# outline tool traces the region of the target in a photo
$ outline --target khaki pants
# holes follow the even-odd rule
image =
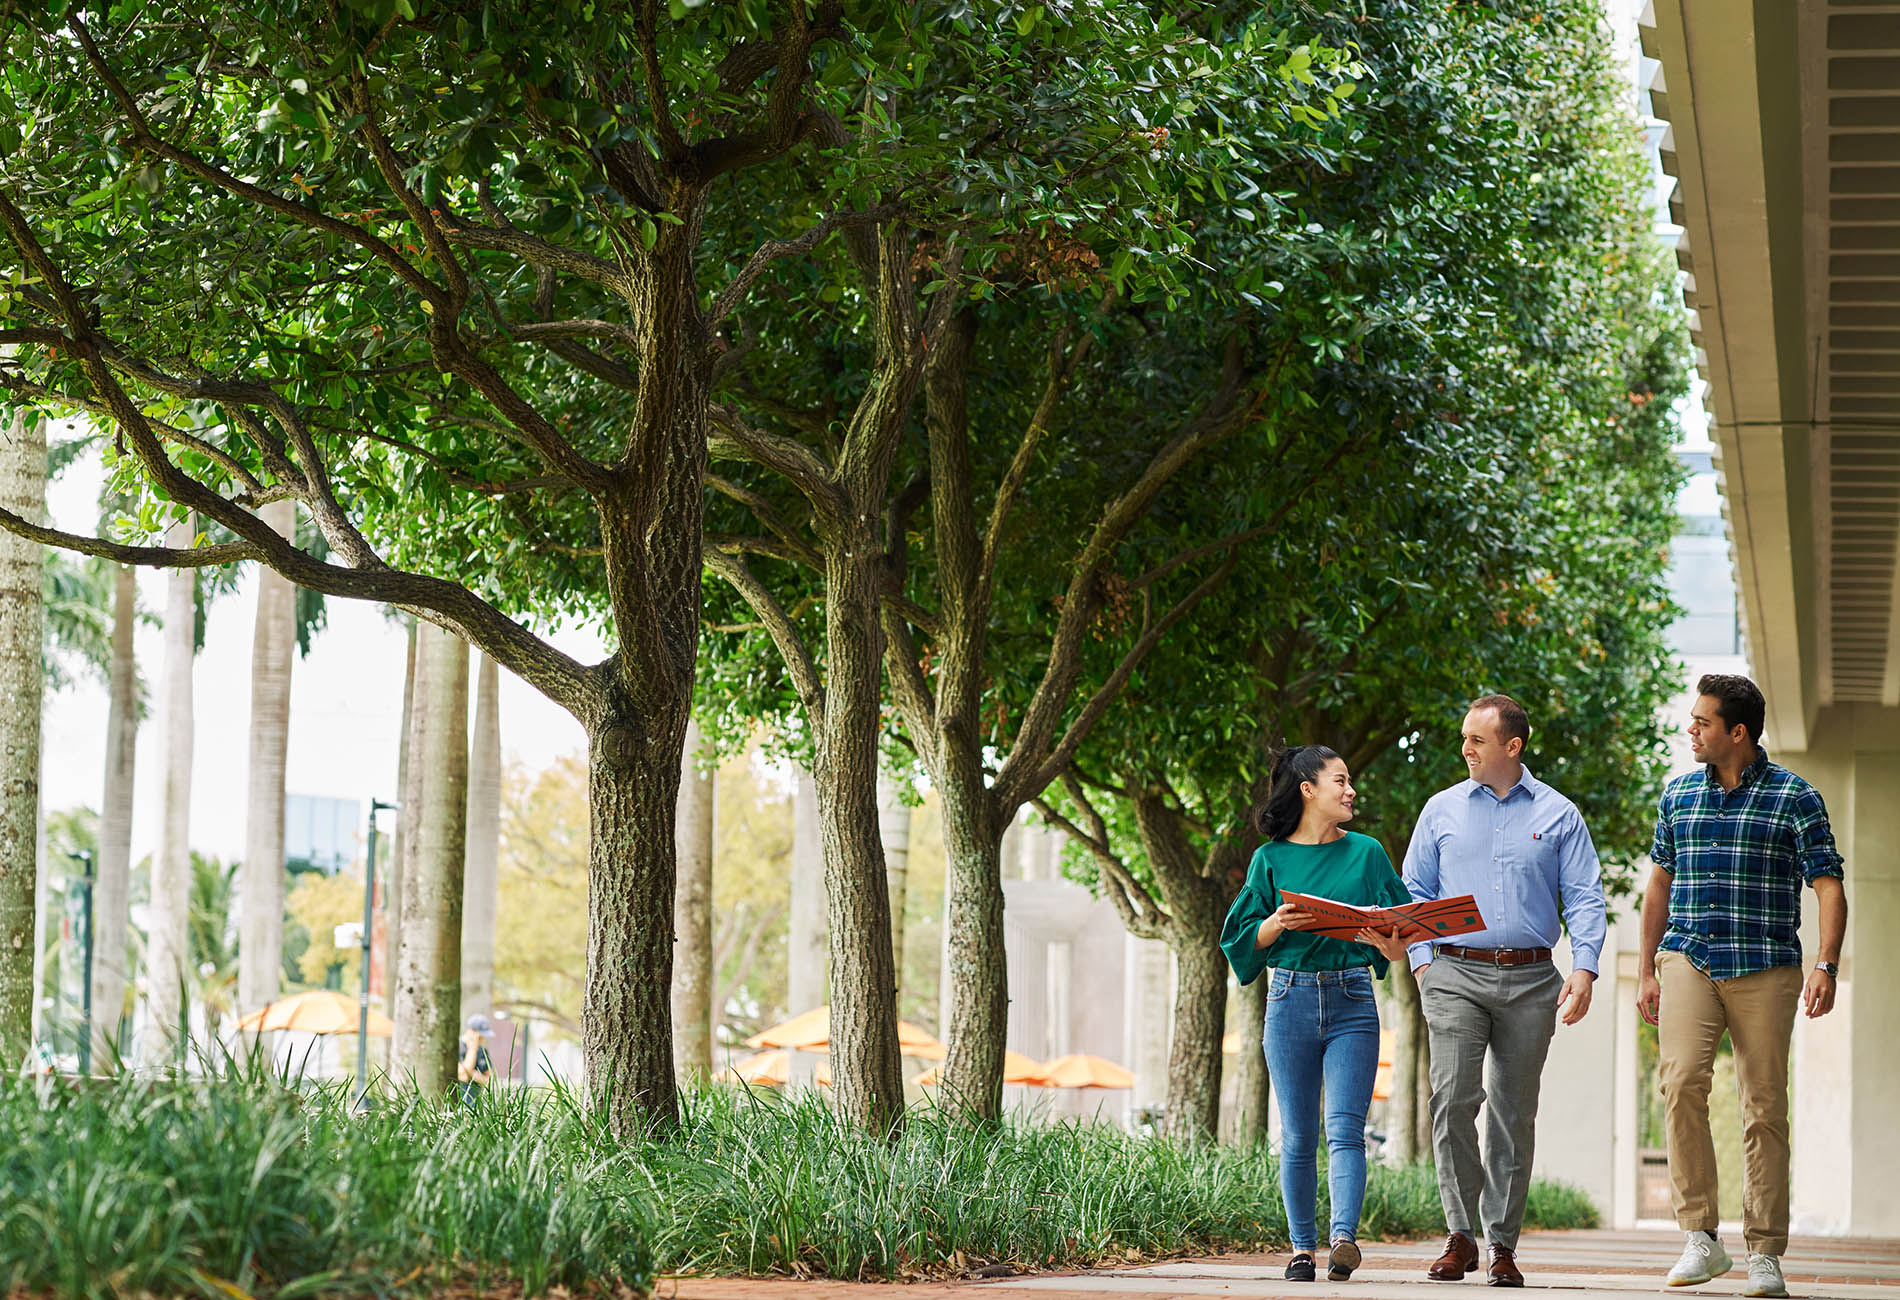
[[[1791,1034],[1804,978],[1801,966],[1775,967],[1728,980],[1714,981],[1681,953],[1659,952],[1657,966],[1661,989],[1659,1048],[1674,1210],[1680,1229],[1716,1231],[1718,1223],[1717,1168],[1709,1121],[1709,1097],[1715,1056],[1724,1028],[1731,1037],[1742,1112],[1744,1169],[1743,1234],[1749,1252],[1780,1256],[1788,1239],[1790,1144],[1788,1077]]]

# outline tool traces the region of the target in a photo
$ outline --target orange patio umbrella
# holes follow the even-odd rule
[[[1007,1084],[1018,1084],[1040,1086],[1046,1082],[1041,1065],[1025,1055],[1006,1049],[1003,1066],[1003,1082]],[[918,1076],[915,1082],[922,1087],[931,1088],[941,1085],[941,1067],[933,1067]]]
[[[829,1008],[826,1004],[746,1038],[746,1045],[755,1048],[783,1048],[814,1052],[827,1052],[829,1047]],[[914,1024],[899,1020],[898,1025],[900,1055],[940,1060],[947,1056],[947,1049],[940,1041]]]
[[[1073,1053],[1046,1063],[1042,1068],[1045,1086],[1075,1088],[1125,1089],[1134,1087],[1134,1076],[1125,1068],[1099,1057],[1081,1053]]]
[[[717,1076],[722,1082],[738,1082],[753,1086],[782,1087],[790,1080],[790,1052],[784,1049],[774,1049],[761,1052],[730,1065]],[[827,1063],[819,1062],[816,1067],[815,1081],[822,1086],[832,1086],[832,1076]]]
[[[1375,1076],[1373,1096],[1375,1100],[1390,1100],[1394,1064],[1396,1053],[1396,1036],[1394,1031],[1381,1029],[1378,1067]],[[1234,1054],[1240,1050],[1241,1036],[1240,1032],[1232,1032],[1223,1037],[1223,1053]]]
[[[321,1035],[354,1034],[359,1030],[359,1005],[356,999],[331,990],[316,990],[280,999],[239,1019],[236,1026],[244,1032],[296,1031]],[[393,1035],[393,1022],[386,1016],[372,1008],[368,1017],[369,1036],[388,1037]]]

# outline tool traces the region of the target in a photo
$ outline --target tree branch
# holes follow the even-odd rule
[[[824,726],[825,691],[814,661],[791,616],[777,599],[737,557],[716,549],[708,549],[704,555],[704,566],[729,583],[747,603],[774,641],[814,729]]]
[[[731,408],[714,402],[710,407],[709,449],[713,455],[750,460],[781,475],[803,494],[820,512],[835,516],[849,507],[833,482],[830,468],[810,449],[796,440],[759,430],[749,425]]]

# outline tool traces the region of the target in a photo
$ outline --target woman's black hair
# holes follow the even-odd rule
[[[1281,752],[1273,761],[1269,781],[1269,792],[1256,816],[1256,826],[1266,840],[1283,840],[1299,826],[1305,808],[1301,788],[1304,782],[1317,782],[1326,764],[1339,757],[1335,751],[1324,745],[1292,746]]]

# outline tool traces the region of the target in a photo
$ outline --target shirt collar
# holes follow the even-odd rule
[[[1528,766],[1521,766],[1518,779],[1500,802],[1509,799],[1517,790],[1522,789],[1533,801],[1544,786],[1535,778]],[[1489,792],[1489,787],[1470,777],[1463,783],[1468,797],[1480,791]]]
[[[1737,785],[1734,790],[1723,793],[1735,793],[1748,789],[1766,774],[1770,761],[1767,750],[1758,744],[1758,756],[1743,771]],[[1723,792],[1715,765],[1711,763],[1705,765],[1705,780],[1707,785],[1718,792]]]

